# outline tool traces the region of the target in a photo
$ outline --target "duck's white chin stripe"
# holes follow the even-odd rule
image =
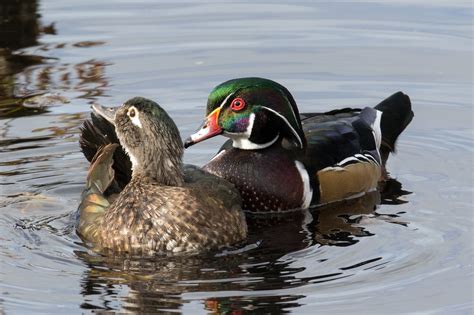
[[[279,138],[279,134],[272,140],[266,143],[262,144],[258,144],[250,141],[249,138],[236,136],[232,134],[226,134],[227,136],[233,140],[233,147],[245,150],[253,150],[266,148],[270,146],[275,143],[278,139]]]
[[[251,113],[249,117],[249,123],[245,132],[239,134],[235,133],[231,133],[225,132],[224,134],[233,140],[233,147],[246,150],[251,150],[267,148],[276,142],[279,137],[279,133],[275,138],[270,141],[266,143],[261,144],[255,143],[249,140],[251,135],[255,120],[255,114]]]

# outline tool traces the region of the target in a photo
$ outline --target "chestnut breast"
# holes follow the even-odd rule
[[[273,146],[269,148],[258,150],[243,150],[235,148],[227,148],[218,153],[210,162],[203,167],[204,170],[223,178],[233,183],[239,191],[243,200],[243,209],[255,212],[259,212],[278,211],[297,208],[301,207],[303,202],[304,188],[303,181],[290,152],[280,147]]]

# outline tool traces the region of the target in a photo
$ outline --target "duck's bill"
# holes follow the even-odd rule
[[[109,107],[107,107],[96,104],[93,104],[92,107],[93,112],[97,115],[102,117],[111,123],[115,126],[115,121],[114,123],[115,118],[115,114],[118,108],[119,107],[113,107],[115,108]]]
[[[220,111],[219,107],[209,114],[204,122],[197,132],[193,134],[185,140],[184,145],[185,148],[189,147],[197,143],[213,137],[223,133],[223,129],[219,127],[218,122],[219,115]]]

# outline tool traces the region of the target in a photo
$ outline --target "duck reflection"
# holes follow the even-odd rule
[[[404,202],[400,197],[410,192],[402,191],[400,182],[390,179],[389,190],[367,194],[357,199],[349,200],[311,210],[270,217],[254,215],[248,216],[249,236],[247,242],[240,247],[206,255],[194,256],[168,256],[151,259],[102,257],[84,252],[77,252],[78,257],[90,267],[84,274],[82,285],[82,293],[85,302],[80,306],[85,309],[104,310],[123,310],[135,312],[153,312],[169,310],[179,310],[191,301],[204,301],[203,307],[206,311],[217,313],[252,311],[268,313],[281,313],[299,306],[298,300],[305,296],[300,294],[258,295],[261,290],[291,289],[305,284],[331,281],[349,276],[342,267],[337,272],[301,278],[301,273],[306,267],[295,267],[289,256],[311,246],[349,246],[357,243],[359,238],[374,235],[363,224],[363,218],[368,216],[398,224],[407,224],[398,220],[398,215],[384,215],[376,213],[377,204],[389,202]],[[252,291],[252,295],[242,293],[246,291]]]

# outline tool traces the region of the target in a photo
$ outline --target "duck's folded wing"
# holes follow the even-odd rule
[[[302,122],[307,141],[307,146],[304,158],[304,163],[307,167],[308,172],[313,175],[315,181],[312,185],[319,186],[319,202],[324,203],[344,199],[360,193],[372,190],[376,187],[381,175],[381,162],[378,150],[380,133],[377,129],[379,112],[371,108],[363,109],[347,109],[316,115],[309,117]]]
[[[311,159],[310,164],[314,165],[317,169],[336,165],[349,157],[353,157],[359,154],[368,154],[374,159],[379,160],[377,149],[377,136],[374,125],[376,125],[377,111],[371,108],[357,109],[350,109],[345,109],[319,114],[314,113],[310,114],[304,114],[307,118],[302,121],[304,131],[308,145],[306,151],[306,158]]]

